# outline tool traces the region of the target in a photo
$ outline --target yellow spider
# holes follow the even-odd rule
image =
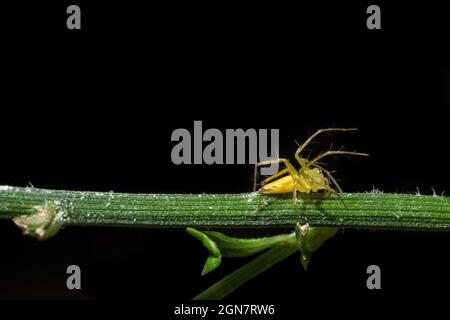
[[[301,157],[300,154],[311,141],[318,135],[324,132],[335,131],[353,131],[357,128],[329,128],[318,130],[311,136],[299,147],[295,153],[295,158],[300,165],[299,171],[286,159],[282,158],[271,160],[263,161],[255,164],[254,181],[254,191],[256,191],[256,183],[258,167],[275,163],[282,163],[287,167],[277,173],[262,181],[259,191],[262,195],[288,193],[293,192],[293,204],[296,205],[297,199],[297,192],[305,193],[316,192],[322,190],[335,193],[343,191],[338,184],[329,171],[317,164],[318,160],[331,155],[347,155],[368,156],[368,154],[355,152],[336,150],[331,150],[320,154],[311,160]],[[329,179],[336,188],[331,187]]]

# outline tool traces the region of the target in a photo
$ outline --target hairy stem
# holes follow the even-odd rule
[[[67,191],[0,186],[0,218],[18,218],[23,225],[27,223],[26,217],[36,215],[39,207],[39,221],[42,221],[42,208],[55,207],[52,217],[61,225],[100,225],[148,227],[216,227],[220,228],[243,227],[294,227],[297,222],[314,226],[322,226],[368,228],[414,229],[419,230],[450,230],[450,197],[401,194],[387,194],[378,192],[368,193],[347,193],[327,195],[316,193],[300,197],[295,208],[290,196],[284,197],[263,196],[258,193],[228,194],[137,194]],[[44,219],[47,226],[51,226],[52,222]]]

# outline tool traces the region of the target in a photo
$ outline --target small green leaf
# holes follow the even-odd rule
[[[223,257],[246,257],[260,252],[272,247],[277,244],[285,242],[292,236],[290,235],[279,235],[270,237],[254,238],[236,238],[227,236],[219,232],[211,231],[206,231],[202,232],[192,228],[187,228],[187,232],[202,242],[203,244],[208,250],[210,254],[203,268],[202,275],[209,273],[219,266]]]
[[[240,238],[230,237],[223,234],[219,232],[211,231],[205,231],[206,235],[215,242],[224,257],[243,257],[250,256],[265,250],[281,242],[286,241],[290,235],[279,235],[270,237],[252,238]]]
[[[204,275],[214,270],[221,265],[222,255],[218,247],[214,241],[209,238],[206,234],[197,230],[193,228],[187,228],[186,230],[189,234],[193,236],[202,242],[205,247],[209,252],[209,256],[206,261],[203,268],[201,275]]]
[[[268,269],[279,262],[285,259],[299,250],[294,232],[287,237],[285,241],[281,241],[274,245],[267,251],[259,255],[251,261],[233,272],[217,282],[204,291],[193,298],[195,300],[215,300],[222,299],[242,285]]]
[[[207,258],[201,273],[202,276],[205,275],[219,267],[221,263],[221,256],[216,257],[211,255]]]

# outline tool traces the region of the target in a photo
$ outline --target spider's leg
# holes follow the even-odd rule
[[[325,172],[332,182],[336,187],[338,189],[339,193],[336,190],[335,190],[331,192],[335,193],[339,200],[345,208],[349,209],[348,208],[344,202],[339,194],[344,192],[332,175],[328,170],[316,164],[313,165],[313,166],[318,168]]]
[[[258,167],[275,163],[283,163],[286,167],[287,171],[283,172],[283,174],[287,172],[294,178],[298,173],[296,169],[290,164],[288,160],[283,158],[279,158],[279,159],[272,160],[268,160],[256,163],[254,169],[254,191],[256,191],[256,184],[258,171]],[[265,184],[269,181],[275,179],[271,176],[263,181]],[[281,175],[280,172],[274,175],[274,176],[278,177]]]
[[[300,154],[305,148],[314,138],[320,134],[325,132],[336,131],[353,131],[358,130],[355,128],[328,128],[324,129],[320,129],[318,130],[312,135],[299,147],[295,153],[295,157],[296,159],[303,168],[305,166],[305,162],[303,158],[300,157]]]
[[[311,180],[318,185],[320,185],[321,188],[333,193],[337,193],[337,191],[329,185],[318,180],[314,177],[305,172],[302,174],[307,177]],[[310,189],[312,189],[311,187]]]
[[[313,167],[316,167],[323,171],[330,179],[335,187],[336,187],[339,192],[339,193],[343,193],[343,191],[335,179],[332,175],[331,172],[321,166],[317,164],[313,164]]]
[[[293,184],[294,182],[293,195],[293,200],[292,198],[293,203],[293,207],[295,208],[297,204],[297,185],[299,178],[299,176],[295,176],[297,177],[295,178]]]
[[[262,187],[269,182],[289,172],[289,170],[290,169],[286,168],[277,173],[265,179],[261,182],[261,187]]]
[[[319,160],[325,157],[333,155],[348,155],[365,156],[369,156],[369,154],[365,153],[354,152],[348,151],[338,151],[330,150],[332,151],[327,151],[317,156],[313,159],[307,162],[306,165],[306,166],[310,166],[317,162]]]
[[[289,173],[295,180],[298,175],[298,173],[296,169],[291,165],[287,159],[280,158],[278,159],[272,160],[268,160],[256,163],[254,169],[254,189],[252,190],[256,191],[256,185],[257,179],[258,167],[275,163],[282,163],[287,167],[262,181],[261,186],[263,186],[269,182],[283,175],[284,174]],[[255,212],[255,213],[260,210],[259,209],[261,206],[262,197],[260,197],[259,200],[258,204],[258,208]]]

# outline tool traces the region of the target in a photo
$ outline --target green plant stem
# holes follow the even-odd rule
[[[250,262],[228,275],[210,287],[193,298],[193,300],[219,300],[225,297],[246,282],[252,279],[277,263],[283,260],[299,250],[298,244],[296,242],[295,236],[293,233],[285,242],[277,244],[264,253],[263,253]]]
[[[317,193],[300,197],[295,208],[290,196],[284,197],[263,196],[258,193],[226,194],[137,194],[67,191],[0,186],[0,218],[13,218],[36,214],[37,208],[48,207],[45,203],[55,203],[55,219],[62,225],[96,225],[150,227],[195,227],[199,228],[212,227],[224,228],[239,227],[294,227],[297,222],[308,223],[312,226],[328,226],[339,227],[408,229],[450,230],[450,198],[441,196],[429,196],[421,195],[373,193],[345,193],[337,195],[326,196]]]

